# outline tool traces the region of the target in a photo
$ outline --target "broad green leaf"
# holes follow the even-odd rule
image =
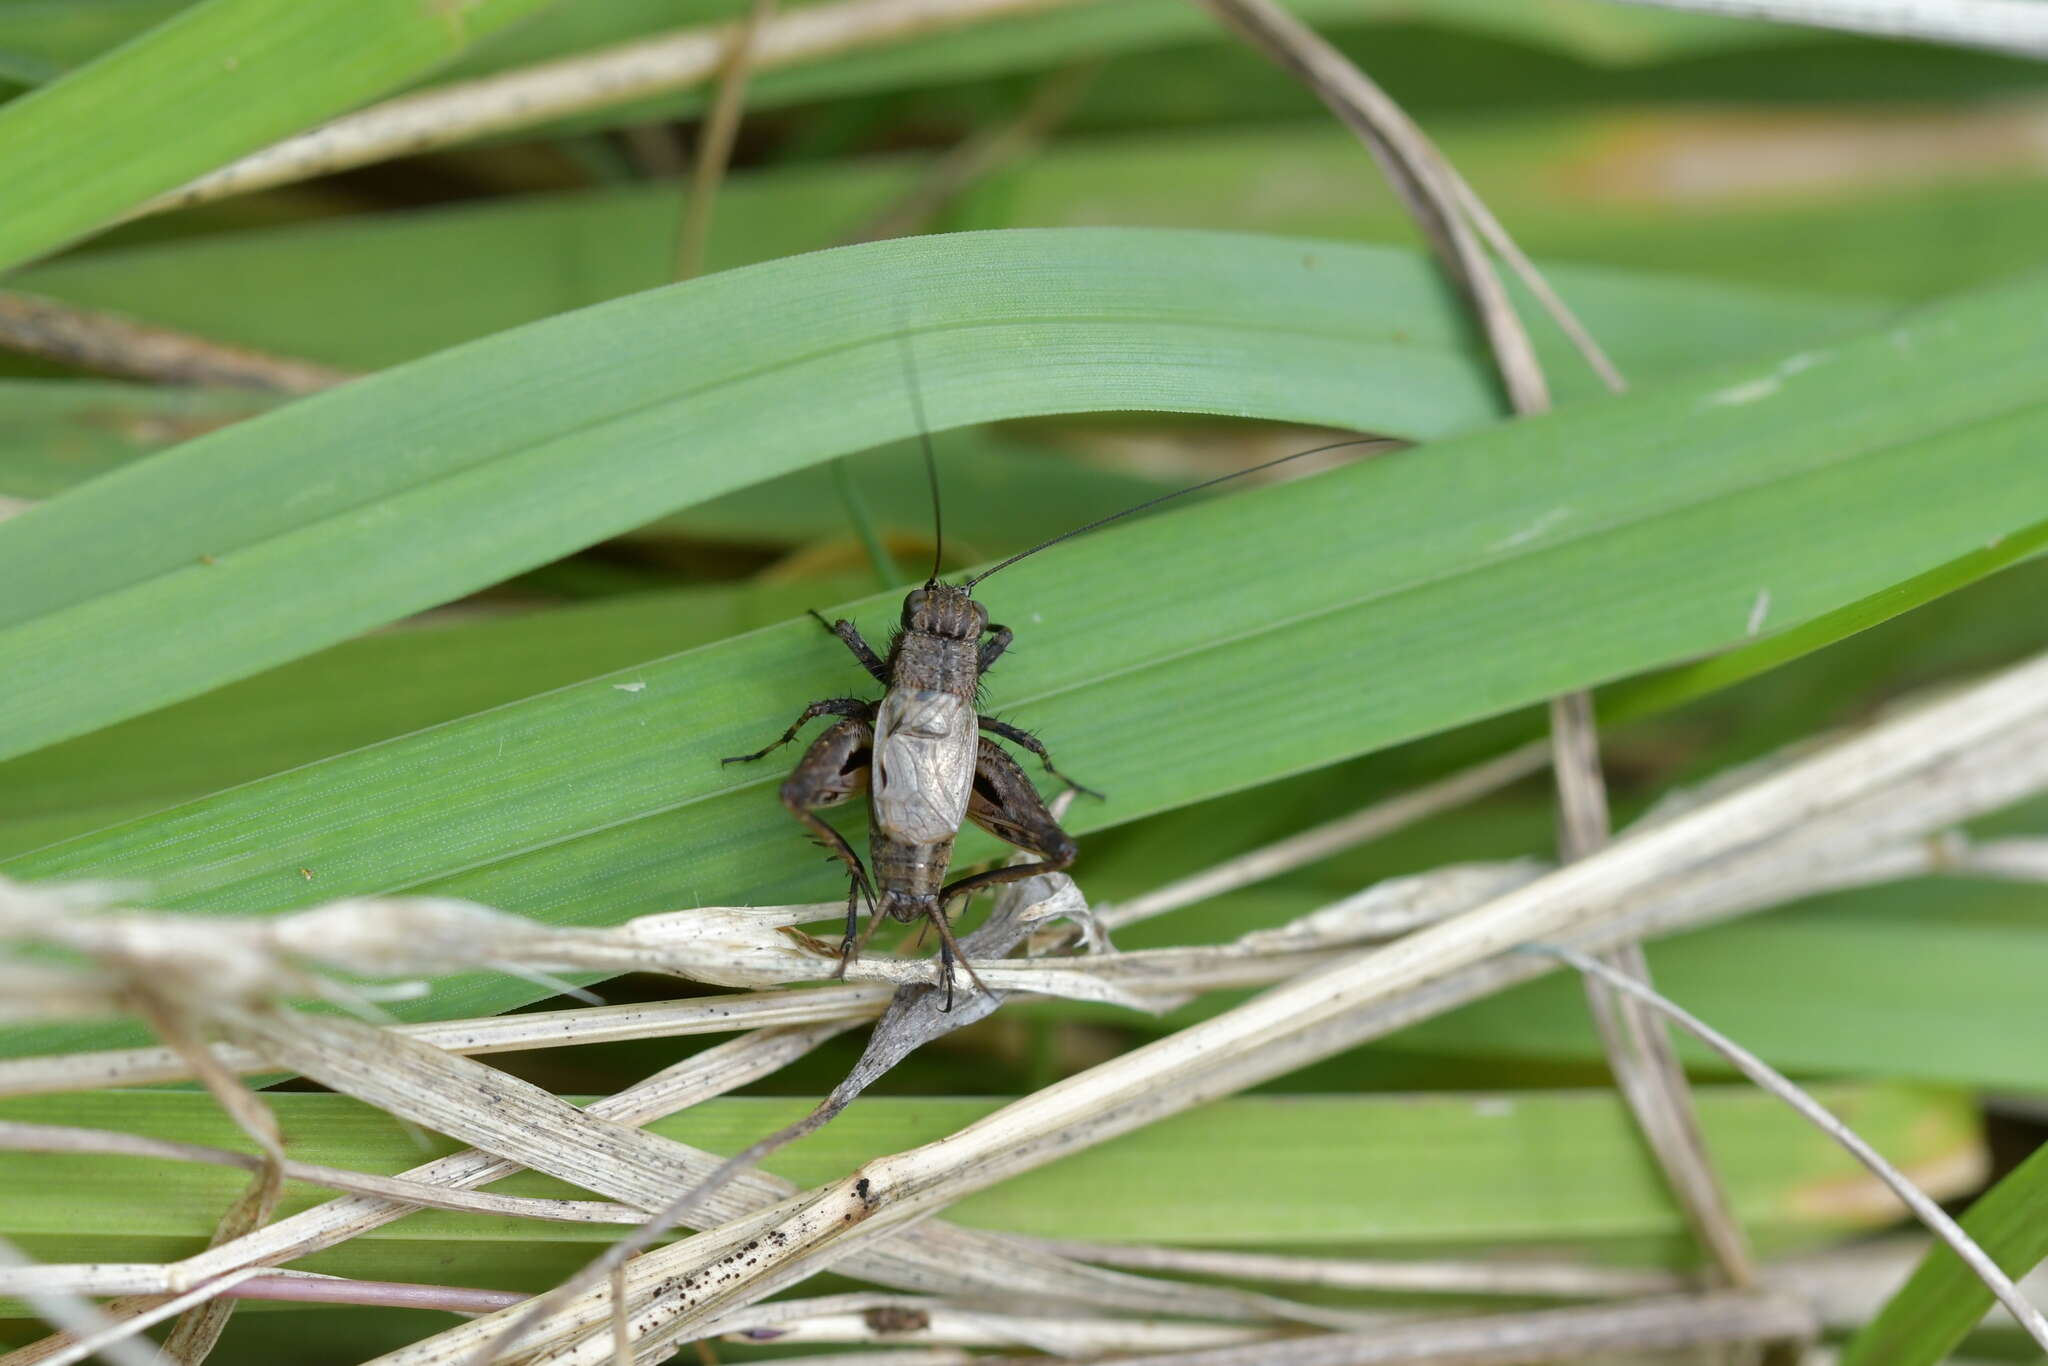
[[[480,39],[540,9],[549,0],[465,0],[460,5],[401,0],[296,0],[284,7],[267,0],[206,0],[58,80],[0,107],[0,183],[6,186],[8,211],[0,220],[0,271],[51,252],[155,195],[258,148],[353,107],[445,62]]]
[[[1108,804],[1078,803],[1069,824],[1083,832],[1259,784],[1747,639],[1764,592],[1763,632],[1791,627],[1952,558],[2030,518],[2048,495],[2048,469],[2034,456],[2048,423],[2032,366],[2048,323],[2039,280],[1967,299],[1835,347],[1690,380],[1125,524],[1017,566],[979,593],[1020,642],[989,680],[992,702],[1041,732],[1069,771],[1112,794]],[[12,877],[113,877],[145,883],[160,905],[265,912],[362,889],[430,888],[567,922],[604,922],[678,905],[830,898],[836,883],[771,796],[778,767],[722,768],[717,759],[758,746],[810,699],[865,687],[838,644],[802,619],[641,665],[11,861]],[[1048,373],[1077,407],[1109,402],[1089,386],[1141,355],[1149,364],[1144,402],[1173,393],[1160,349],[1102,345],[1099,330],[1032,330],[1039,365],[1024,371],[988,327],[919,338],[931,410],[942,419]],[[1207,379],[1242,402],[1313,401],[1323,353],[1310,347],[1266,371],[1241,349]],[[419,1013],[477,1013],[532,996],[524,984],[479,978],[443,982]],[[1069,272],[1040,283],[1035,317],[1103,290]],[[896,244],[872,259],[980,249],[1007,237]],[[1156,263],[1179,235],[1113,234],[1055,239],[1140,244]],[[901,420],[893,402],[834,413],[833,429]],[[491,526],[520,516],[521,485],[501,504],[469,504]],[[895,614],[891,596],[850,606],[874,632]],[[319,399],[208,439],[215,442],[315,407]],[[368,580],[389,568],[383,555],[354,555]],[[264,581],[255,576],[236,598],[245,613]],[[582,466],[579,475],[604,491],[609,472]],[[1412,400],[1432,384],[1426,371],[1400,397]],[[177,570],[175,582],[212,586],[199,572]],[[385,555],[423,549],[398,536]],[[963,841],[963,862],[991,850]],[[1081,362],[1040,369],[1055,353]]]
[[[1842,1355],[1843,1366],[1931,1366],[1944,1360],[1992,1306],[1993,1297],[1981,1280],[1944,1246],[1937,1244],[1880,1313],[1849,1342]],[[1963,1229],[2016,1281],[2048,1257],[2048,1146],[2042,1146],[1977,1200],[1961,1218]]]
[[[845,248],[718,275],[558,317],[346,385],[195,441],[0,524],[0,573],[14,590],[0,606],[0,656],[12,685],[0,702],[0,756],[16,754],[182,698],[497,581],[675,509],[806,465],[912,434],[893,319],[908,315],[934,425],[1126,407],[1275,417],[1428,439],[1475,427],[1498,415],[1494,384],[1456,305],[1416,257],[1383,249],[1181,232],[1103,230],[962,235]],[[1690,314],[1643,315],[1628,282],[1597,274],[1576,283],[1590,320],[1626,357],[1629,345],[1664,363],[1758,340],[1755,301],[1693,294]]]
[[[1418,1248],[1550,1244],[1577,1239],[1669,1238],[1683,1227],[1621,1104],[1607,1091],[1381,1097],[1263,1097],[1226,1100],[1157,1124],[968,1197],[947,1212],[963,1224],[1046,1236],[1247,1246]],[[238,1171],[136,1160],[23,1154],[0,1168],[0,1232],[43,1260],[140,1261],[198,1246],[237,1185]],[[1744,1223],[1768,1244],[1888,1223],[1892,1216],[1874,1181],[1841,1150],[1772,1098],[1741,1087],[1705,1087],[1698,1093],[1706,1135]],[[616,1235],[604,1228],[423,1211],[305,1262],[304,1269],[395,1279],[440,1258],[452,1268],[418,1278],[463,1283],[499,1275],[522,1287],[557,1271],[523,1263],[551,1245],[573,1257]],[[1963,1093],[1895,1085],[1835,1085],[1819,1093],[1888,1157],[1944,1195],[1980,1160],[1975,1118]],[[999,1099],[868,1098],[813,1137],[769,1159],[764,1166],[806,1186],[836,1178],[868,1157],[930,1141],[998,1107]],[[293,1157],[361,1170],[398,1172],[429,1157],[392,1118],[343,1096],[273,1093],[264,1098],[278,1114]],[[119,1091],[0,1101],[5,1119],[112,1129],[219,1146],[247,1146],[209,1098],[199,1093]],[[715,1099],[651,1127],[714,1152],[731,1152],[807,1110],[808,1099]],[[504,1193],[571,1195],[564,1184],[528,1173],[493,1186]],[[1215,1180],[1217,1153],[1244,1154],[1245,1180]],[[286,1211],[315,1202],[319,1194],[293,1186]]]

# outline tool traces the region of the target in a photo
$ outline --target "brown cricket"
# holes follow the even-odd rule
[[[781,802],[847,866],[851,879],[841,970],[859,952],[859,905],[864,899],[873,913],[907,923],[926,917],[940,937],[940,976],[950,996],[957,948],[946,910],[953,901],[981,889],[1070,866],[1076,854],[1075,842],[1060,827],[1022,769],[990,736],[1008,739],[1039,757],[1048,772],[1082,792],[1090,791],[1059,772],[1042,743],[1029,732],[978,711],[982,677],[1011,643],[1012,631],[988,620],[986,609],[970,596],[974,580],[956,587],[933,578],[907,595],[885,658],[877,655],[852,621],[821,622],[886,690],[879,702],[844,696],[811,702],[782,736],[756,753],[728,758],[725,763],[754,761],[793,740],[808,721],[821,716],[841,717],[812,744],[780,790]],[[1040,860],[991,869],[945,882],[952,851],[963,818]],[[866,866],[843,837],[815,813],[871,790],[869,860]]]
[[[1013,641],[1009,627],[992,623],[971,590],[994,573],[1059,543],[1172,499],[1304,456],[1379,440],[1362,438],[1315,447],[1168,493],[1053,537],[953,586],[938,580],[943,545],[935,461],[906,337],[900,336],[908,389],[932,487],[936,548],[931,575],[907,595],[885,656],[878,656],[852,621],[811,613],[885,689],[880,701],[835,696],[810,703],[780,738],[754,753],[724,758],[723,764],[752,762],[793,741],[808,722],[823,715],[840,718],[813,742],[780,790],[781,802],[847,867],[851,881],[840,973],[862,946],[858,915],[864,900],[871,913],[870,934],[884,916],[907,924],[924,917],[938,933],[940,977],[951,1005],[954,962],[960,962],[979,988],[987,989],[958,950],[947,911],[954,902],[986,888],[1070,867],[1078,852],[1014,758],[990,737],[1009,740],[1038,757],[1048,773],[1083,794],[1101,796],[1062,774],[1034,734],[979,711],[982,679]],[[1038,859],[945,880],[963,818]],[[865,790],[871,791],[868,864],[817,812],[846,802]]]

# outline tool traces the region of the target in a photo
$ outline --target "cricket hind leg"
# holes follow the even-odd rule
[[[818,810],[843,804],[868,786],[873,744],[873,729],[865,713],[834,723],[811,746],[779,790],[782,803],[832,855],[846,865],[850,878],[846,932],[842,947],[840,973],[859,947],[859,905],[864,897],[872,915],[876,901],[874,887],[863,862],[841,834],[815,814]]]
[[[986,888],[1068,868],[1076,857],[1077,848],[1072,838],[1060,827],[1017,762],[991,740],[982,737],[979,746],[975,778],[967,815],[976,825],[1023,851],[1039,855],[1039,861],[1005,866],[959,878],[941,891],[939,898],[940,912],[957,897],[966,897]]]
[[[806,723],[819,716],[833,715],[871,722],[875,704],[854,698],[832,698],[811,702],[783,735],[764,748],[749,754],[727,757],[721,760],[722,765],[757,761],[782,746],[792,742]]]
[[[940,942],[940,975],[945,987],[945,1000],[940,1013],[950,1013],[954,998],[955,964],[965,971],[977,990],[986,996],[993,996],[992,991],[975,970],[972,964],[960,947],[942,909],[929,913],[928,919],[935,929]]]
[[[1080,784],[1056,768],[1044,744],[1030,732],[991,716],[983,715],[977,717],[979,728],[1015,743],[1038,757],[1047,772],[1078,793],[1100,800],[1106,800],[1105,794]]]

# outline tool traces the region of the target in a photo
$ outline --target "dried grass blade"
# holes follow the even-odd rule
[[[852,1024],[881,1013],[893,994],[883,985],[774,990],[683,1000],[560,1010],[390,1026],[392,1031],[454,1054],[479,1055],[563,1045],[674,1037],[829,1022]],[[174,1049],[159,1047],[0,1059],[0,1096],[32,1095],[190,1079],[192,1072]],[[271,1066],[252,1051],[218,1043],[210,1050],[223,1067],[243,1075],[262,1072]]]
[[[1939,1206],[1844,1123],[1788,1079],[1746,1049],[1645,984],[1585,954],[1564,947],[1530,945],[1531,950],[1548,953],[1600,978],[1674,1021],[1736,1067],[1746,1078],[1786,1103],[1845,1148],[1893,1190],[1919,1220],[1947,1244],[1984,1283],[2039,1346],[2048,1351],[2048,1316],[2029,1303],[1997,1263]]]
[[[1877,36],[1943,43],[2035,58],[2048,57],[2048,16],[2030,0],[1947,0],[1934,6],[1911,0],[1631,0],[1632,4],[1833,29]]]
[[[730,25],[721,24],[691,29],[391,100],[273,145],[148,202],[131,216],[175,209],[460,143],[471,139],[691,87],[715,77],[730,48]],[[939,30],[1075,3],[1071,0],[844,0],[799,8],[762,25],[753,45],[755,71],[777,69]]]
[[[1553,1361],[1579,1361],[1608,1352],[1642,1353],[1719,1344],[1811,1340],[1818,1332],[1809,1310],[1788,1298],[1752,1293],[1726,1293],[1696,1297],[1659,1299],[1621,1305],[1546,1310],[1389,1327],[1357,1334],[1329,1334],[1242,1346],[1125,1357],[1134,1366],[1397,1366],[1510,1366]]]
[[[690,193],[685,203],[675,274],[676,280],[689,280],[702,272],[715,203],[738,134],[758,31],[775,13],[775,0],[753,0],[746,16],[732,32],[728,54],[719,71],[716,91],[695,151]]]

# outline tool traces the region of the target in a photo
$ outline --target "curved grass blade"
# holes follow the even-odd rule
[[[1489,373],[1449,298],[1421,260],[1388,250],[1187,232],[1105,230],[976,234],[871,244],[766,264],[612,302],[479,341],[306,399],[96,481],[0,526],[0,657],[11,683],[0,703],[0,758],[173,702],[518,573],[690,503],[910,433],[892,355],[893,299],[912,299],[934,426],[1122,407],[1264,416],[1427,439],[1484,424],[1500,411]]]

